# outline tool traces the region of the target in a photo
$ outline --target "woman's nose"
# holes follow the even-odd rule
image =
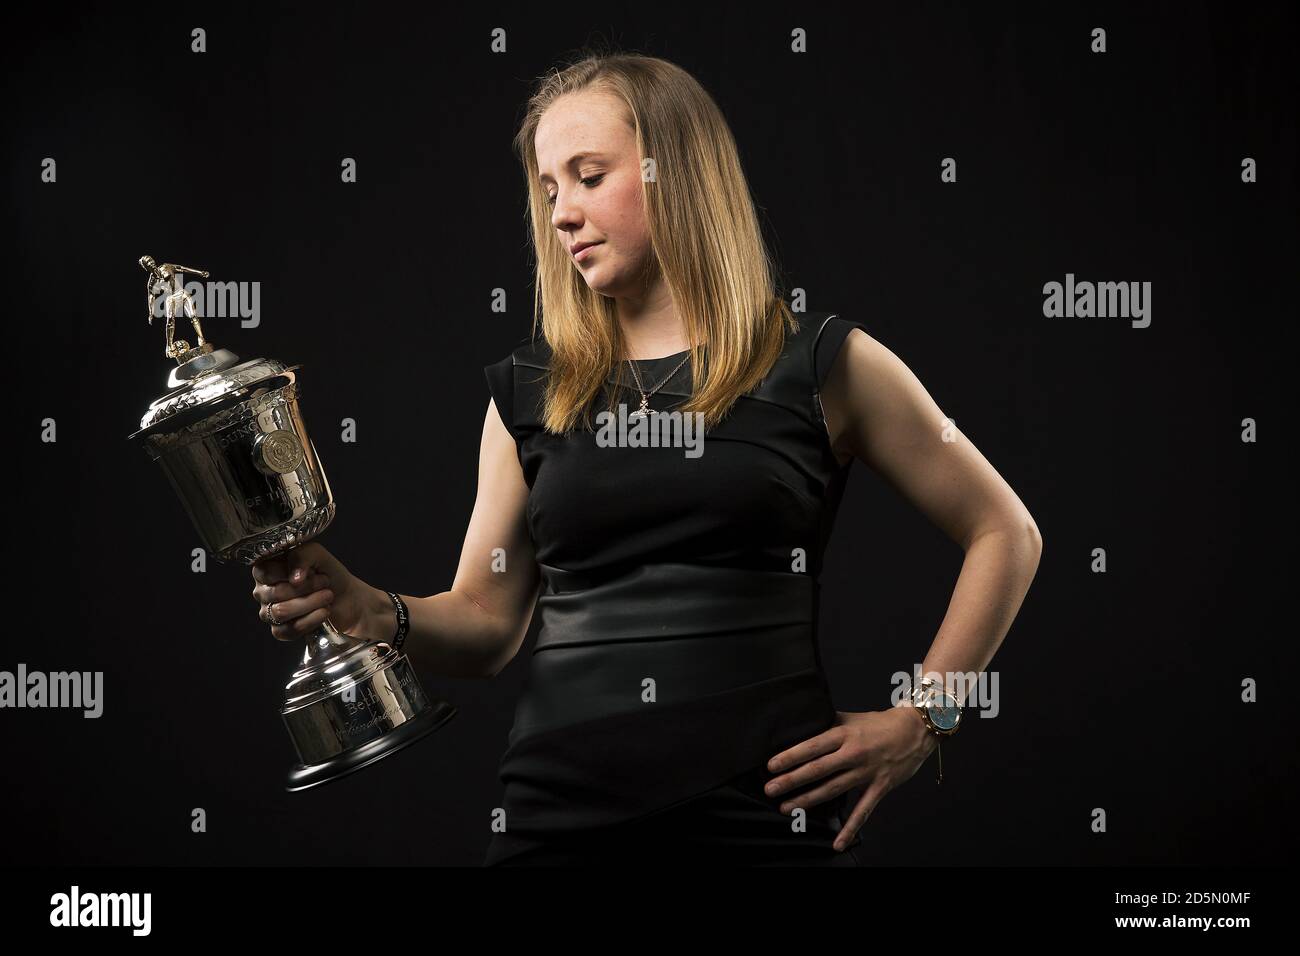
[[[574,204],[557,196],[552,213],[552,223],[554,228],[561,231],[567,231],[573,229],[581,224],[580,212]]]

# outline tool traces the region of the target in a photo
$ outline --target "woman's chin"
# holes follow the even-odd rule
[[[601,281],[599,277],[594,276],[591,274],[585,274],[584,278],[588,286],[592,291],[605,296],[614,297],[617,292],[607,283]]]

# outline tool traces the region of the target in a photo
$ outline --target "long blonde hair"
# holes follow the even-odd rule
[[[692,75],[673,63],[639,53],[589,53],[564,68],[555,68],[539,80],[513,144],[525,171],[535,262],[534,336],[539,322],[552,355],[541,418],[548,432],[565,433],[582,417],[589,426],[588,405],[599,393],[624,345],[614,300],[589,289],[554,229],[548,199],[537,176],[535,134],[543,113],[559,96],[588,90],[612,93],[625,104],[625,118],[635,133],[639,157],[653,157],[656,182],[642,175],[642,192],[654,257],[662,271],[692,344],[693,394],[677,411],[704,413],[707,428],[725,416],[738,397],[761,383],[780,354],[785,340],[783,325],[793,332],[798,326],[777,288],[775,266],[762,239],[759,221],[732,134],[717,104]]]

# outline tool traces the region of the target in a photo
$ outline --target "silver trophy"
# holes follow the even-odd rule
[[[147,289],[150,324],[157,300],[164,297],[166,356],[178,363],[167,378],[169,391],[151,404],[130,440],[140,440],[151,458],[159,462],[209,553],[221,563],[251,564],[258,559],[290,550],[320,535],[334,519],[335,504],[319,458],[306,430],[299,406],[300,389],[294,367],[269,358],[241,361],[237,355],[206,342],[192,298],[184,288],[182,273],[206,277],[210,273],[145,257],[138,261],[149,275]],[[455,715],[454,705],[427,697],[406,656],[386,642],[362,641],[341,632],[327,620],[307,638],[301,665],[289,681],[281,714],[299,759],[288,775],[287,791],[297,791],[323,784],[360,769],[419,740]],[[198,345],[173,338],[177,314],[192,321]]]

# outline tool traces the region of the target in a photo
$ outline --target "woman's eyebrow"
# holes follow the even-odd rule
[[[606,154],[595,151],[584,151],[573,155],[564,165],[570,167],[585,159],[594,157],[605,158]],[[544,182],[554,182],[554,178],[546,173],[541,173],[539,179]]]

